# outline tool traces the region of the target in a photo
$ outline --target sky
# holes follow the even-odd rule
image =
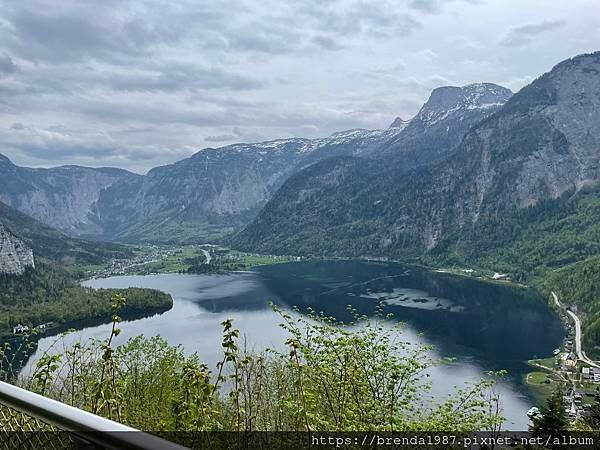
[[[39,167],[69,164],[122,167],[139,173],[188,157],[202,148],[288,137],[323,137],[340,130],[356,128],[386,128],[396,116],[407,119],[414,115],[435,87],[491,81],[516,91],[562,60],[583,53],[600,50],[600,4],[595,0],[275,0],[146,1],[134,0],[0,0],[0,152],[18,164]]]

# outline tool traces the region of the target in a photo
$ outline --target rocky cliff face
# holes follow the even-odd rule
[[[501,86],[491,83],[478,83],[459,87],[453,86],[441,87],[433,90],[428,100],[423,106],[415,117],[403,123],[401,132],[377,149],[375,157],[387,159],[391,165],[395,163],[398,169],[406,170],[422,164],[430,164],[435,161],[445,158],[461,141],[470,128],[499,110],[512,96],[512,91]]]
[[[16,166],[5,157],[0,154],[0,201],[46,224],[72,235],[93,235],[102,233],[102,225],[95,221],[92,213],[101,192],[112,185],[130,179],[134,179],[139,176],[123,170],[104,168],[96,169],[74,166],[65,166],[49,169],[35,169]]]
[[[390,242],[396,242],[404,233],[420,236],[426,247],[432,248],[449,229],[475,222],[483,215],[497,215],[509,209],[520,208],[535,204],[542,200],[556,198],[568,190],[575,192],[583,187],[597,184],[600,180],[600,53],[579,56],[563,62],[515,95],[500,111],[469,132],[453,157],[445,163],[430,167],[412,180],[412,186],[403,188],[395,204],[409,219],[394,220],[389,238]]]
[[[34,259],[32,249],[28,247],[20,240],[13,235],[0,223],[0,274],[8,274],[19,275],[23,273],[27,267],[34,267]]]
[[[251,225],[234,240],[239,247],[264,251],[291,251],[301,245],[312,253],[323,253],[323,243],[340,242],[339,236],[352,231],[355,240],[346,246],[337,245],[347,254],[404,254],[419,248],[432,248],[451,231],[476,222],[483,216],[500,216],[505,212],[557,197],[567,191],[597,184],[600,180],[600,52],[566,60],[513,96],[501,107],[498,100],[510,93],[491,85],[471,85],[460,90],[444,88],[434,91],[430,100],[404,130],[386,146],[379,149],[383,164],[342,161],[338,167],[322,164],[322,170],[312,178],[314,167],[290,179]],[[319,184],[318,179],[327,179],[327,172],[341,169],[354,176],[335,179],[342,180],[333,190]],[[347,213],[334,215],[335,205],[346,205]],[[477,111],[479,119],[466,125],[463,121]],[[413,164],[423,154],[433,163]],[[406,161],[408,154],[413,163],[407,170]],[[294,236],[303,235],[301,244]],[[310,235],[318,236],[311,244]],[[482,91],[490,88],[490,95]]]
[[[463,117],[470,111],[478,110],[482,111],[489,110],[493,111],[504,105],[512,95],[512,92],[508,89],[492,83],[476,83],[461,87],[449,86],[437,88],[433,90],[428,101],[421,109],[415,118],[426,127],[431,127],[443,120],[451,116],[456,118]]]

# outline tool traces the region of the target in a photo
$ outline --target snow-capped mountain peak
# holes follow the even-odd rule
[[[452,86],[447,86],[434,89],[431,94],[429,99],[421,109],[417,116],[425,126],[431,126],[458,112],[479,109],[490,109],[503,105],[512,95],[512,91],[501,86],[491,83],[476,83],[460,87]]]

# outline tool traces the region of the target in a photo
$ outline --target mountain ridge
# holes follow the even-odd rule
[[[217,148],[207,147],[187,158],[174,163],[153,168],[145,176],[110,168],[95,169],[76,166],[62,166],[49,169],[33,169],[16,166],[5,157],[0,163],[0,173],[6,181],[0,181],[0,200],[41,221],[74,236],[131,242],[203,242],[217,239],[239,230],[251,221],[289,176],[324,159],[339,156],[358,156],[371,159],[387,158],[394,153],[404,160],[405,169],[441,156],[434,152],[422,152],[423,146],[419,141],[422,125],[417,117],[382,130],[352,129],[334,133],[327,137],[311,139],[299,138],[279,139],[252,144],[240,143]],[[440,88],[424,106],[442,116],[448,107],[453,109],[446,117],[428,128],[438,134],[436,140],[454,142],[463,132],[461,127],[486,117],[494,108],[478,109],[477,98],[467,101],[475,85],[464,87],[447,87],[455,94],[452,102],[433,104],[437,97],[443,97],[444,88]],[[491,97],[501,104],[510,96],[510,90],[488,83],[481,83],[480,94],[486,98]]]
[[[405,171],[401,159],[388,159],[388,167],[376,167],[380,175],[368,175],[368,164],[354,180],[342,183],[333,191],[313,182],[307,174],[297,174],[297,179],[305,178],[297,190],[285,185],[281,188],[287,195],[275,196],[253,223],[231,241],[244,249],[269,252],[294,251],[297,234],[303,236],[302,248],[317,254],[335,250],[335,239],[350,226],[359,231],[353,244],[360,252],[351,251],[345,256],[357,256],[367,254],[386,255],[408,255],[435,247],[441,238],[452,230],[476,222],[480,216],[499,214],[503,211],[535,204],[544,198],[556,198],[569,189],[576,189],[598,182],[598,128],[594,125],[600,122],[600,82],[595,75],[600,68],[600,53],[579,56],[561,63],[510,98],[504,105],[471,127],[467,127],[464,135],[454,140],[459,144],[456,149],[445,147],[441,157],[435,154],[427,158],[435,164],[418,165]],[[325,217],[310,222],[311,211],[326,211],[338,204],[346,204],[351,212],[334,224]],[[425,150],[436,152],[435,134]],[[307,186],[322,195],[306,196]],[[310,232],[322,240],[310,245]],[[406,141],[410,125],[398,139]],[[268,239],[268,233],[276,237],[276,243]],[[319,173],[320,179],[326,178],[327,173]],[[364,223],[364,232],[360,232],[360,223]],[[439,125],[436,119],[431,129]],[[418,140],[427,135],[419,133]],[[376,203],[378,211],[371,211]],[[370,181],[361,183],[361,177]]]

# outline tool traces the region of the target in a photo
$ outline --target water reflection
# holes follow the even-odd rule
[[[179,344],[189,353],[196,352],[213,368],[221,356],[221,321],[231,317],[249,347],[257,350],[280,346],[287,334],[279,325],[280,319],[268,306],[269,300],[286,309],[296,306],[302,311],[311,308],[342,320],[351,318],[346,308],[350,304],[362,314],[372,314],[378,302],[383,300],[387,311],[392,312],[396,319],[405,322],[402,339],[416,343],[432,343],[436,349],[434,357],[451,356],[458,358],[455,363],[430,369],[434,388],[432,394],[439,397],[452,391],[454,386],[479,379],[488,369],[508,369],[511,377],[499,386],[510,428],[523,430],[527,422],[525,414],[531,403],[520,383],[520,376],[524,369],[523,360],[549,354],[561,338],[560,324],[543,300],[530,290],[501,286],[395,264],[343,262],[310,262],[261,267],[255,271],[222,275],[163,275],[117,277],[88,281],[87,286],[108,288],[145,287],[160,289],[171,294],[175,300],[173,309],[160,315],[122,323],[117,345],[138,334],[150,336],[160,334],[172,344]],[[68,336],[53,352],[60,352],[79,340],[84,341],[92,337],[102,339],[110,333],[108,324],[83,329]],[[23,371],[27,373],[41,353],[49,348],[55,338],[40,340],[38,350]]]

